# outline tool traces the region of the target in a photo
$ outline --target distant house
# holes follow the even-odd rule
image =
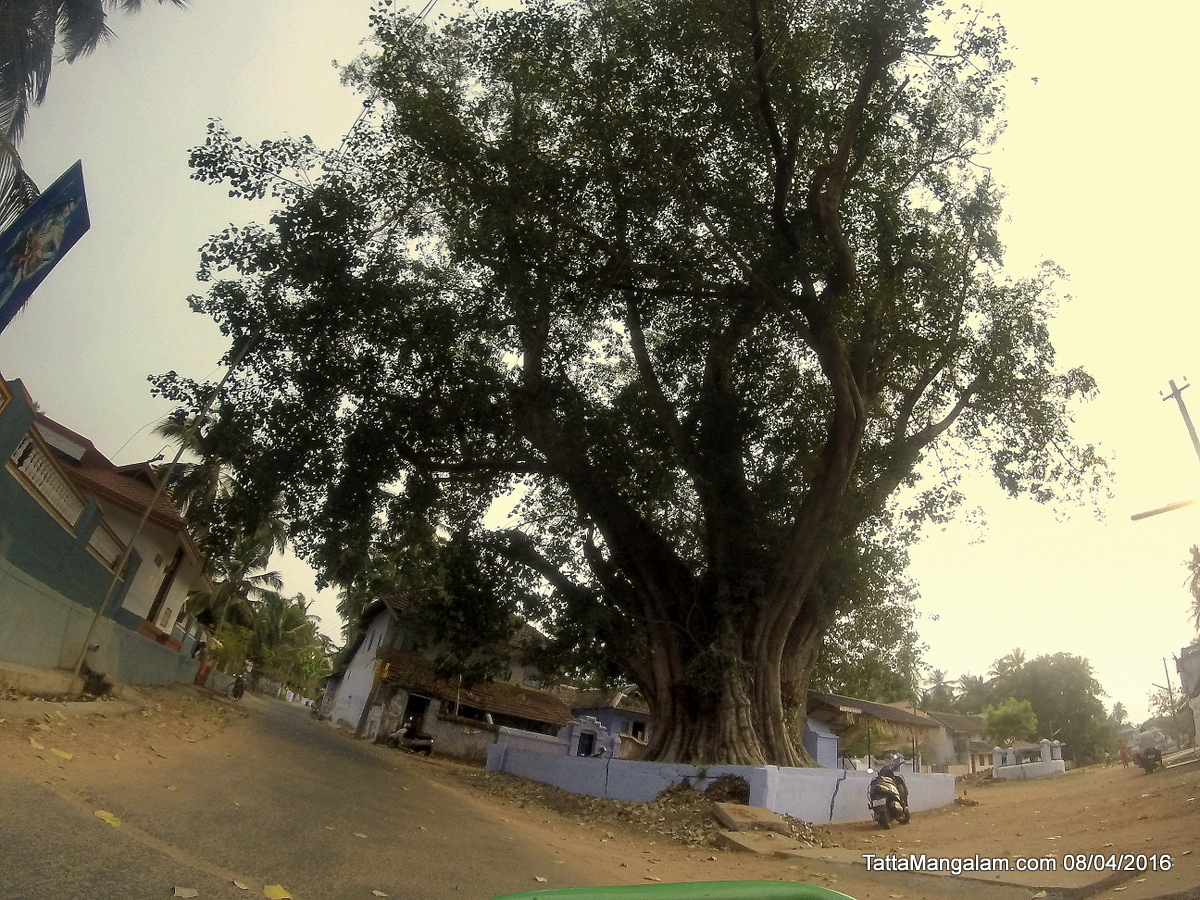
[[[914,759],[914,765],[919,769],[923,763],[921,755],[944,740],[943,726],[924,713],[894,705],[862,700],[839,695],[808,691],[808,719],[820,722],[843,743],[850,738],[861,738],[868,756],[877,757],[893,752],[899,752]],[[850,766],[849,760],[842,759],[843,765]]]
[[[621,736],[621,756],[632,759],[640,758],[653,734],[654,722],[649,706],[636,688],[579,691],[560,687],[557,692],[569,706],[572,714],[577,717],[592,717],[611,734]],[[819,766],[833,768],[838,767],[838,738],[821,720],[808,716],[802,738],[805,749]]]
[[[619,735],[623,738],[623,755],[629,758],[638,757],[638,747],[644,748],[651,736],[653,724],[649,706],[639,692],[633,688],[610,690],[587,690],[581,691],[561,688],[556,692],[570,708],[572,716],[592,716],[612,734]]]
[[[976,716],[937,712],[931,712],[927,714],[944,727],[953,755],[953,762],[939,762],[937,770],[956,775],[975,774],[991,770],[993,765],[993,744],[984,738],[984,719],[980,716]]]
[[[552,736],[573,718],[568,706],[553,693],[531,686],[536,674],[520,660],[521,633],[516,634],[506,677],[471,685],[437,674],[429,648],[419,646],[419,638],[405,622],[403,598],[393,596],[373,602],[361,617],[362,632],[350,649],[345,667],[328,681],[319,713],[367,739],[381,739],[407,721],[434,737],[435,752],[482,761],[501,726]]]
[[[113,579],[114,569],[159,486],[156,474],[148,462],[118,467],[101,454],[89,440],[39,412],[20,381],[0,382],[0,458],[6,461],[0,481],[0,612],[7,626],[0,634],[0,659],[43,668],[73,668],[89,627]],[[155,503],[107,604],[87,660],[90,668],[127,683],[165,683],[190,679],[197,666],[189,652],[201,630],[183,609],[189,590],[210,587],[202,557],[180,513],[164,495]]]

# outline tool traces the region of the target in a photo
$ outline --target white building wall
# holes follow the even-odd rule
[[[374,683],[376,655],[392,620],[391,615],[384,611],[372,621],[342,677],[330,715],[331,720],[345,727],[356,728]]]
[[[165,574],[179,546],[180,536],[174,530],[164,528],[151,520],[146,523],[133,546],[142,560],[122,604],[123,608],[142,618],[148,613]],[[141,518],[106,501],[99,501],[105,522],[123,543],[128,542]],[[185,598],[187,590],[200,587],[193,564],[190,579],[184,577],[187,573],[186,566],[182,565],[166,604],[172,608],[171,625],[181,605],[180,594]]]
[[[424,730],[433,737],[435,752],[463,759],[475,760],[481,762],[485,760],[489,747],[496,741],[498,726],[443,714],[426,715]]]
[[[1066,773],[1066,763],[1060,759],[1055,760],[1032,762],[1016,765],[1002,766],[994,768],[993,777],[1006,780],[1024,780]]]

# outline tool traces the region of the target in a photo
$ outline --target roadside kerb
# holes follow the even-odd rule
[[[879,876],[891,883],[904,883],[912,889],[945,890],[948,878],[970,887],[970,897],[980,900],[1024,900],[1036,896],[1066,900],[1082,900],[1135,877],[1139,873],[1044,872],[999,871],[995,872],[966,872],[956,875],[950,872],[887,870],[869,869],[863,851],[844,848],[815,848],[786,836],[789,832],[785,820],[768,809],[727,804],[713,804],[718,818],[729,830],[718,833],[716,843],[719,847],[799,861],[822,868],[841,868],[845,874]],[[901,851],[890,855],[908,859],[910,853]],[[923,852],[926,857],[939,857],[936,853]]]
[[[1010,892],[1005,896],[1029,898],[1041,893],[1050,900],[1084,900],[1138,876],[1138,872],[1021,872],[1017,871],[953,873],[901,871],[875,871],[868,869],[862,851],[843,848],[806,848],[802,847],[775,853],[780,857],[833,866],[862,875],[885,878],[890,882],[896,878],[915,887],[944,888],[947,878],[969,886],[969,894],[972,898],[983,897],[982,890],[990,886]],[[936,853],[926,853],[927,857],[937,857]],[[909,853],[898,853],[897,856],[907,857]]]

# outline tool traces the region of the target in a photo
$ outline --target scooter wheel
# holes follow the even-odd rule
[[[909,810],[906,808],[896,812],[894,816],[896,822],[902,825],[908,825],[911,819],[911,815]]]
[[[875,819],[880,828],[884,830],[890,830],[891,818],[890,812],[886,807],[875,810]]]
[[[399,743],[398,739],[389,736],[386,740],[386,744],[388,748],[392,749],[396,749],[399,747]]]

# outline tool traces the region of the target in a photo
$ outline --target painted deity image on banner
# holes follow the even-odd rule
[[[0,331],[4,328],[53,266],[90,226],[83,187],[81,163],[76,163],[46,191],[0,235]]]

